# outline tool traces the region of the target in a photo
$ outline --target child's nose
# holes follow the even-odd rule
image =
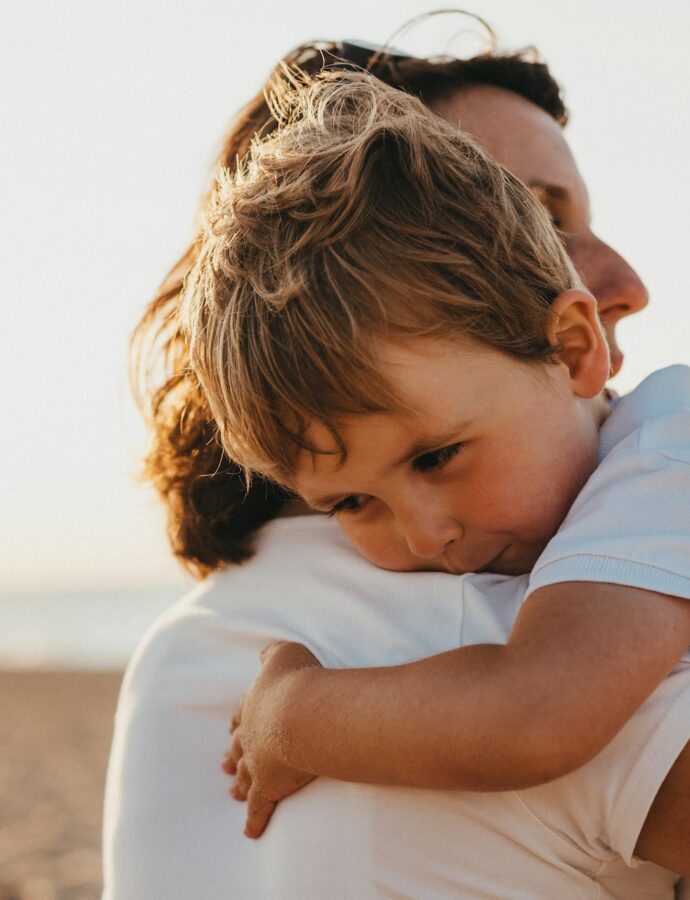
[[[462,537],[462,530],[458,523],[448,516],[441,513],[435,514],[432,510],[412,510],[408,512],[402,524],[404,533],[408,548],[414,556],[425,559],[440,557],[447,549],[450,544]]]

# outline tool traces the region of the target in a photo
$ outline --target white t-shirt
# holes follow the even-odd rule
[[[530,575],[529,593],[544,585],[568,581],[590,581],[622,584],[690,598],[690,368],[677,365],[653,373],[627,396],[615,401],[614,409],[600,431],[600,464],[576,499],[558,533],[549,543]]]
[[[156,900],[280,898],[284,900],[374,898],[545,898],[617,900],[639,897],[672,898],[675,875],[632,857],[639,832],[661,783],[690,737],[690,665],[683,661],[597,759],[562,779],[530,790],[490,794],[428,791],[355,785],[320,779],[280,805],[264,838],[254,843],[241,836],[245,808],[227,797],[228,780],[220,771],[220,759],[229,742],[227,722],[258,667],[258,651],[271,637],[301,640],[329,667],[395,664],[467,644],[505,642],[524,597],[528,579],[487,574],[458,577],[440,573],[391,573],[376,569],[356,554],[333,522],[309,517],[274,521],[262,530],[255,560],[207,579],[194,593],[163,616],[147,636],[128,670],[118,710],[106,799],[104,900]],[[609,430],[637,406],[631,394],[608,419]]]

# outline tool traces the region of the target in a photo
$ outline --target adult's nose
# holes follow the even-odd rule
[[[623,363],[623,354],[618,345],[616,333],[616,326],[620,320],[641,310],[648,304],[649,296],[646,287],[638,274],[627,261],[610,246],[591,232],[579,240],[575,239],[571,250],[571,255],[584,280],[587,287],[597,300],[600,319],[606,332],[611,354],[611,373],[616,374]]]
[[[616,322],[624,317],[636,313],[647,306],[649,298],[647,289],[640,277],[630,264],[611,247],[600,239],[595,237],[600,264],[594,271],[593,285],[587,285],[598,301],[600,316]]]

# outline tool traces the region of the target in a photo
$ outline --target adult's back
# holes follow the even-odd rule
[[[582,769],[549,785],[520,792],[485,794],[423,791],[343,784],[321,778],[280,806],[265,836],[255,843],[242,836],[244,807],[229,798],[219,761],[228,742],[227,719],[258,667],[258,650],[271,638],[297,639],[307,644],[327,666],[355,666],[403,662],[468,643],[505,641],[519,607],[527,579],[488,575],[458,577],[439,573],[394,574],[374,568],[352,550],[335,525],[310,516],[271,522],[261,535],[256,559],[237,569],[213,576],[160,620],[147,637],[128,672],[120,702],[107,791],[105,900],[165,900],[195,896],[213,898],[401,897],[586,898],[672,897],[676,876],[652,864],[632,859],[637,838],[657,791],[690,736],[690,666],[681,665],[602,754]]]

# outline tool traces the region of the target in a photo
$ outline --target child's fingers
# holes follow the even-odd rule
[[[230,724],[229,729],[230,734],[233,734],[237,728],[241,725],[241,718],[245,699],[244,694],[240,699],[239,705],[231,720]]]
[[[228,755],[234,762],[236,766],[237,764],[244,754],[242,739],[242,733],[239,729],[233,735],[230,749]]]
[[[243,758],[239,760],[236,769],[235,780],[229,791],[235,800],[242,801],[246,800],[252,786],[252,779],[246,762]]]
[[[241,732],[237,731],[233,736],[230,750],[224,755],[221,766],[223,771],[230,776],[236,773],[238,764],[243,755],[243,748],[241,738]]]
[[[221,767],[222,771],[227,775],[232,776],[236,774],[237,766],[237,761],[231,751],[228,751],[223,757]]]
[[[256,788],[252,787],[249,792],[247,799],[247,816],[244,833],[248,837],[255,839],[261,836],[267,825],[275,809],[277,803],[268,799]]]

